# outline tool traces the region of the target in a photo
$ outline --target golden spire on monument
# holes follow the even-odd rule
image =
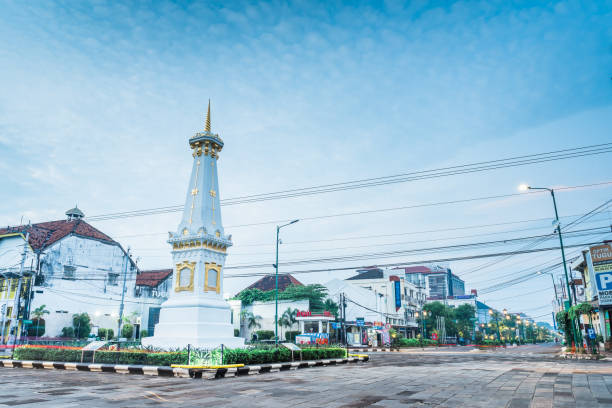
[[[210,100],[209,98],[208,105],[207,114],[205,124],[205,132],[211,132],[211,128],[210,113]]]

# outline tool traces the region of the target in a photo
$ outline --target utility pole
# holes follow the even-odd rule
[[[121,332],[122,320],[124,308],[124,302],[126,287],[127,274],[128,266],[130,262],[130,248],[128,248],[126,256],[125,264],[124,269],[123,284],[119,314],[118,324],[117,337],[118,340],[121,336]]]
[[[21,290],[23,281],[24,265],[27,253],[27,248],[29,240],[29,231],[26,233],[23,250],[22,257],[20,264],[20,269],[18,283],[13,304],[13,307],[11,315],[11,321],[9,331],[9,338],[7,344],[10,345],[15,345],[16,343],[19,320],[18,321],[20,302]]]
[[[565,254],[563,241],[562,236],[562,231],[560,223],[554,190],[555,189],[547,188],[534,187],[523,185],[518,189],[525,190],[545,190],[550,192],[552,199],[554,208],[556,229],[559,239],[563,266],[566,286],[568,294],[569,306],[566,310],[568,310],[573,304],[569,281],[567,264]],[[576,323],[572,318],[572,329],[574,340],[575,346],[578,347],[578,339],[576,331],[580,329],[579,319]]]

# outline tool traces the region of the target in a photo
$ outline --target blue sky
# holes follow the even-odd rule
[[[182,204],[191,165],[187,139],[202,126],[207,100],[212,99],[213,128],[226,142],[219,165],[221,193],[225,198],[601,143],[612,141],[612,80],[612,2],[350,2],[192,2],[24,2],[0,0],[0,121],[1,223],[17,225],[22,216],[34,222],[62,218],[65,210],[77,203],[87,215]],[[235,227],[247,223],[510,193],[522,182],[548,186],[567,186],[609,181],[612,168],[610,154],[485,173],[223,208],[224,223],[236,242],[227,264],[273,262],[274,225]],[[300,244],[292,242],[418,231],[551,217],[550,198],[539,196],[298,223],[284,232],[286,260],[468,242],[546,232],[550,221],[527,224],[541,231],[509,232],[513,225],[463,233],[417,234],[413,236]],[[175,229],[181,214],[100,222],[94,225],[132,247],[144,269],[171,265],[165,232]],[[540,293],[496,303],[496,299],[541,289],[552,296],[548,281],[537,278],[484,298],[495,306],[540,311],[547,298]],[[468,287],[480,287],[556,256],[550,253],[537,257],[517,257],[466,277]],[[611,187],[607,186],[558,194],[561,214],[581,214],[610,198]],[[297,275],[305,282],[325,281],[345,274]],[[226,279],[226,291],[235,292],[253,280]],[[450,264],[459,274],[483,263],[474,261]],[[497,235],[459,239],[450,237],[484,232]],[[392,261],[372,259],[371,264]]]

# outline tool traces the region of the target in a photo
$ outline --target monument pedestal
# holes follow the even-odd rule
[[[232,348],[244,346],[244,338],[234,336],[233,326],[230,322],[231,309],[228,303],[219,297],[202,298],[195,296],[186,296],[178,298],[171,298],[162,304],[159,323],[155,327],[154,336],[141,339],[143,346],[165,349],[173,349],[184,348],[188,345],[197,348],[215,348],[221,345]]]

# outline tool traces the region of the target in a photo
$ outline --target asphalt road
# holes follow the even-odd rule
[[[612,362],[561,360],[554,358],[556,347],[539,345],[482,352],[461,348],[390,353],[371,353],[371,361],[364,364],[311,368],[288,372],[215,380],[200,380],[67,371],[0,368],[1,406],[38,407],[97,407],[182,406],[275,407],[442,407],[612,407]]]

